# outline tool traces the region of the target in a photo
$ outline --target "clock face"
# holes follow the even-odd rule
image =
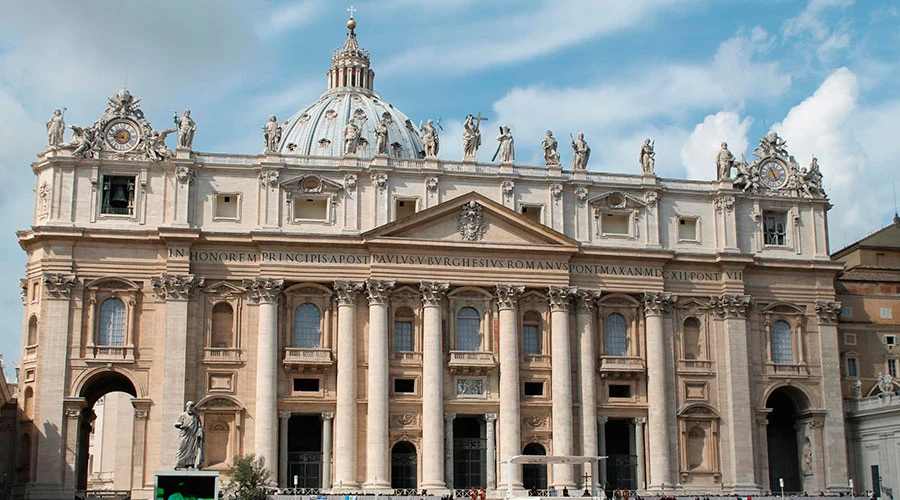
[[[137,144],[139,140],[139,130],[133,123],[127,120],[115,120],[107,129],[106,136],[106,141],[111,148],[116,151],[123,152],[132,150]]]
[[[765,186],[771,189],[777,189],[783,187],[787,180],[787,172],[785,167],[779,163],[774,161],[770,161],[762,164],[760,171],[760,182]]]

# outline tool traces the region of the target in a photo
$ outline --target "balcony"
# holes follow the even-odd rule
[[[685,373],[705,375],[714,375],[713,366],[713,362],[710,360],[694,359],[679,359],[677,363],[678,367],[677,369],[679,373]]]
[[[551,356],[547,354],[525,354],[524,356],[522,369],[547,369],[551,368]]]
[[[492,370],[496,367],[496,362],[494,358],[493,352],[477,351],[450,351],[450,358],[449,367],[452,374],[485,374]]]
[[[778,364],[771,362],[766,362],[766,375],[771,377],[780,378],[809,378],[809,368],[806,363],[794,364]]]
[[[646,374],[646,365],[644,361],[641,357],[631,356],[602,356],[599,370],[602,378],[623,379],[633,379]]]
[[[285,348],[283,364],[286,370],[307,373],[321,373],[334,365],[334,361],[331,349],[313,348]]]
[[[391,353],[391,359],[396,363],[402,366],[414,366],[418,367],[422,366],[423,357],[421,352],[407,351],[395,351]]]
[[[239,364],[243,362],[241,354],[242,354],[242,350],[237,348],[205,348],[203,363],[206,364]]]
[[[117,362],[134,362],[134,346],[106,346],[88,345],[88,361]]]

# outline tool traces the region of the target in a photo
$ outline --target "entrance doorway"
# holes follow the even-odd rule
[[[772,409],[767,418],[767,445],[769,469],[769,480],[771,492],[780,491],[779,479],[784,479],[784,492],[803,492],[803,482],[801,474],[797,432],[795,428],[798,413],[807,409],[808,404],[804,395],[795,389],[785,387],[776,390],[767,398],[766,407]]]
[[[601,464],[607,468],[607,482],[603,486],[609,494],[617,488],[635,490],[639,487],[637,479],[637,458],[634,438],[635,432],[633,422],[629,419],[620,419],[610,418],[605,425],[606,450],[608,458],[605,465]]]
[[[287,484],[299,488],[322,488],[322,423],[319,415],[292,415],[288,422],[288,445]]]
[[[533,489],[542,490],[546,490],[548,486],[547,483],[547,464],[538,464],[526,463],[522,465],[523,485],[528,492]],[[529,443],[523,450],[523,455],[546,455],[546,450],[542,445],[535,443]]]
[[[391,456],[391,486],[395,489],[417,489],[417,454],[414,445],[406,441],[402,441],[395,444],[392,449]]]
[[[484,435],[483,419],[474,417],[457,417],[453,422],[454,442],[453,452],[454,470],[454,488],[459,489],[479,488],[486,487],[485,480],[486,443]]]

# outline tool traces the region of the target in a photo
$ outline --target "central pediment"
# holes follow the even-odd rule
[[[424,242],[458,243],[464,245],[476,245],[547,246],[568,247],[575,251],[578,247],[578,242],[551,228],[533,221],[516,212],[473,191],[417,213],[411,216],[373,229],[362,235],[367,241],[390,240],[394,241],[401,240]]]

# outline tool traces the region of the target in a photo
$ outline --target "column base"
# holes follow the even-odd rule
[[[336,494],[359,493],[360,491],[360,487],[358,483],[351,483],[349,484],[341,484],[337,486],[333,486],[330,490],[330,493]]]
[[[451,491],[446,487],[446,483],[442,481],[435,481],[427,482],[423,481],[420,485],[420,489],[425,489],[430,491],[431,493],[433,489],[435,494],[437,494],[437,491],[440,490]]]
[[[382,493],[386,493],[393,492],[393,489],[389,483],[385,481],[378,481],[372,482],[364,483],[362,487],[365,492]]]

